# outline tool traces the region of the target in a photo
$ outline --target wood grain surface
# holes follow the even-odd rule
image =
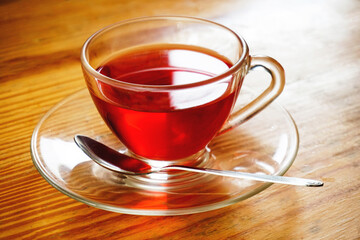
[[[360,239],[360,2],[356,0],[293,0],[255,1],[235,0],[188,0],[176,1],[164,0],[80,1],[1,0],[0,5],[0,223],[0,239]],[[33,165],[30,153],[30,141],[33,130],[40,119],[53,105],[72,93],[85,87],[80,65],[80,49],[85,40],[95,31],[114,22],[135,17],[161,14],[176,14],[202,17],[219,22],[239,32],[247,41],[252,53],[273,56],[283,65],[286,71],[287,81],[284,92],[276,101],[282,105],[292,114],[299,128],[301,142],[298,155],[295,162],[286,175],[320,179],[326,183],[323,188],[306,188],[278,185],[273,185],[264,191],[242,202],[220,209],[199,214],[165,217],[152,217],[121,214],[109,212],[88,206],[64,195],[47,183]]]

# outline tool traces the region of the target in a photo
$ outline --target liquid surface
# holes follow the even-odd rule
[[[131,151],[140,156],[152,159],[171,160],[183,158],[196,153],[205,147],[208,142],[212,139],[226,120],[233,105],[234,91],[230,91],[231,77],[221,82],[194,88],[169,91],[144,92],[125,89],[99,81],[98,86],[103,96],[96,96],[92,94],[93,99],[101,115],[107,124],[118,137]],[[232,66],[229,62],[219,56],[211,55],[207,52],[202,52],[202,49],[184,49],[160,46],[153,46],[145,49],[130,51],[111,59],[97,69],[100,73],[120,81],[148,85],[175,85],[191,83],[202,81],[223,73]]]

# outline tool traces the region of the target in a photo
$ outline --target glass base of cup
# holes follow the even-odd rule
[[[174,189],[178,190],[181,188],[185,189],[199,184],[199,182],[203,182],[210,181],[213,176],[206,174],[202,174],[191,172],[176,170],[166,170],[144,175],[126,175],[127,181],[126,181],[129,186],[142,189],[146,189],[154,191],[174,190]],[[144,161],[154,168],[157,169],[167,166],[174,165],[191,166],[193,167],[210,168],[212,167],[213,157],[211,153],[211,149],[207,147],[206,148],[191,156],[183,159],[165,161],[145,159],[138,156],[128,151],[124,153],[130,155],[131,155],[140,159]]]

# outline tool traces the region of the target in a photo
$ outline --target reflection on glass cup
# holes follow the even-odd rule
[[[250,118],[265,107],[281,93],[285,83],[284,70],[278,62],[269,57],[250,56],[248,47],[243,38],[227,27],[207,20],[189,17],[166,16],[138,18],[117,23],[97,32],[86,41],[82,49],[81,60],[84,74],[89,91],[98,111],[108,126],[132,154],[144,159],[164,161],[180,161],[197,158],[204,154],[206,146],[217,134],[227,131]],[[240,110],[233,111],[244,78],[248,71],[260,65],[272,75],[270,86],[256,98]]]

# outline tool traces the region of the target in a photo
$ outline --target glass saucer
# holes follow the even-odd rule
[[[186,178],[186,182],[168,180],[164,175],[154,174],[143,177],[131,177],[115,173],[101,167],[89,159],[76,145],[73,140],[74,134],[80,134],[92,137],[120,151],[126,151],[125,147],[113,135],[102,120],[93,104],[86,88],[65,99],[51,109],[40,121],[34,131],[31,141],[31,152],[34,164],[42,176],[54,187],[68,196],[86,204],[105,210],[128,214],[145,215],[156,215],[160,216],[190,214],[213,210],[233,204],[248,198],[260,192],[272,184],[248,180],[198,174]],[[276,103],[272,103],[268,107],[246,122],[232,130],[217,137],[209,144],[210,154],[207,166],[220,169],[277,175],[283,175],[292,164],[297,154],[299,141],[296,125],[289,113]],[[242,89],[241,98],[238,102],[247,102],[253,97],[250,90]]]

